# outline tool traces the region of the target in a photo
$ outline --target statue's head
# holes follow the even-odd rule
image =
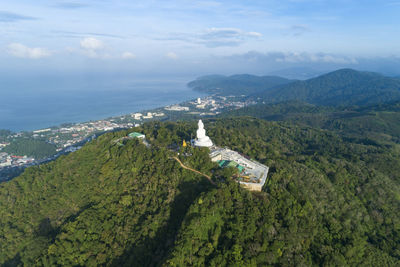
[[[198,123],[198,127],[199,129],[203,129],[204,127],[204,125],[201,119],[200,119]]]

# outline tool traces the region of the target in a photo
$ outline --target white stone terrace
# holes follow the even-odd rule
[[[227,148],[211,147],[210,150],[210,157],[212,161],[227,160],[233,161],[245,168],[244,172],[241,177],[247,176],[249,181],[244,181],[239,180],[239,183],[246,188],[252,190],[257,191],[261,191],[262,188],[266,181],[269,169],[270,168],[256,161],[248,159],[241,155],[237,152]]]

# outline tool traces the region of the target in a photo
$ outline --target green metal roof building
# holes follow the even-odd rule
[[[219,160],[221,161],[217,161],[218,165],[222,168],[227,167],[233,167],[238,169],[240,173],[244,171],[245,168],[242,166],[233,161],[225,160]]]
[[[145,136],[145,135],[141,133],[137,132],[133,132],[127,135],[132,138],[143,138],[144,140]]]

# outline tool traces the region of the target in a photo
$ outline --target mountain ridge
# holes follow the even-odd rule
[[[237,75],[233,75],[228,77],[215,75],[201,77],[196,80],[189,83],[188,86],[199,91],[228,96],[226,95],[247,96],[248,100],[259,101],[263,101],[269,103],[274,103],[291,100],[307,102],[313,104],[329,106],[341,106],[377,104],[400,100],[400,79],[392,77],[388,77],[378,73],[372,72],[359,71],[352,69],[341,69],[306,80],[290,80],[276,76],[258,76],[245,74]]]
[[[259,97],[269,102],[277,102],[291,100],[303,101],[314,104],[338,106],[343,105],[363,105],[383,103],[400,99],[400,80],[372,72],[362,72],[351,69],[341,69],[314,78],[303,81],[297,81],[287,85],[277,87],[272,90],[257,93],[252,97]]]

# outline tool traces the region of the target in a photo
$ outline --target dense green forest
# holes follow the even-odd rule
[[[235,96],[246,95],[246,96],[260,92],[270,89],[276,86],[290,83],[292,80],[280,77],[274,76],[257,76],[245,74],[240,75],[225,76],[219,75],[211,75],[200,77],[193,81],[188,83],[188,87],[198,91],[211,94],[226,95],[237,95]]]
[[[5,152],[15,155],[24,156],[24,155],[32,157],[39,159],[45,158],[54,155],[56,152],[56,146],[43,141],[31,139],[23,139],[19,138],[10,142],[11,143],[2,150]]]
[[[207,133],[218,146],[227,146],[270,166],[269,178],[262,192],[254,193],[243,189],[230,179],[232,169],[220,169],[209,159],[207,149],[180,148],[180,158],[187,165],[211,176],[217,185],[211,184],[206,178],[182,168],[171,157],[177,144],[189,139],[197,127],[195,122],[153,122],[131,130],[105,134],[85,145],[82,149],[44,165],[28,168],[21,176],[0,185],[0,264],[14,266],[19,264],[45,266],[55,265],[166,266],[221,266],[225,265],[248,266],[280,265],[285,266],[326,265],[399,266],[400,260],[400,150],[398,142],[386,139],[382,142],[375,136],[375,142],[362,142],[358,139],[349,138],[338,131],[314,128],[289,122],[270,122],[249,117],[209,120],[205,122]],[[114,142],[134,130],[144,132],[152,147],[147,147],[135,138]]]
[[[2,137],[6,137],[11,134],[13,133],[9,130],[1,129],[0,130],[0,136]]]
[[[384,76],[377,73],[366,72],[362,72],[350,69],[342,69],[304,81],[299,81],[291,83],[287,85],[279,86],[272,90],[268,90],[255,94],[252,98],[261,98],[268,102],[278,102],[292,100],[302,101],[314,104],[322,105],[341,106],[378,104],[396,100],[400,100],[400,80],[398,79]]]
[[[0,129],[0,141],[3,142],[1,141],[6,141],[7,137],[12,134],[12,132],[8,130]]]
[[[400,143],[400,101],[396,101],[390,103],[358,107],[359,106],[333,108],[335,107],[327,107],[298,102],[287,102],[275,104],[262,104],[251,106],[221,114],[222,117],[241,116],[251,116],[260,118],[271,121],[282,121],[334,131],[345,136],[353,138],[358,138],[360,142],[376,142],[380,143],[389,142],[393,142]]]

